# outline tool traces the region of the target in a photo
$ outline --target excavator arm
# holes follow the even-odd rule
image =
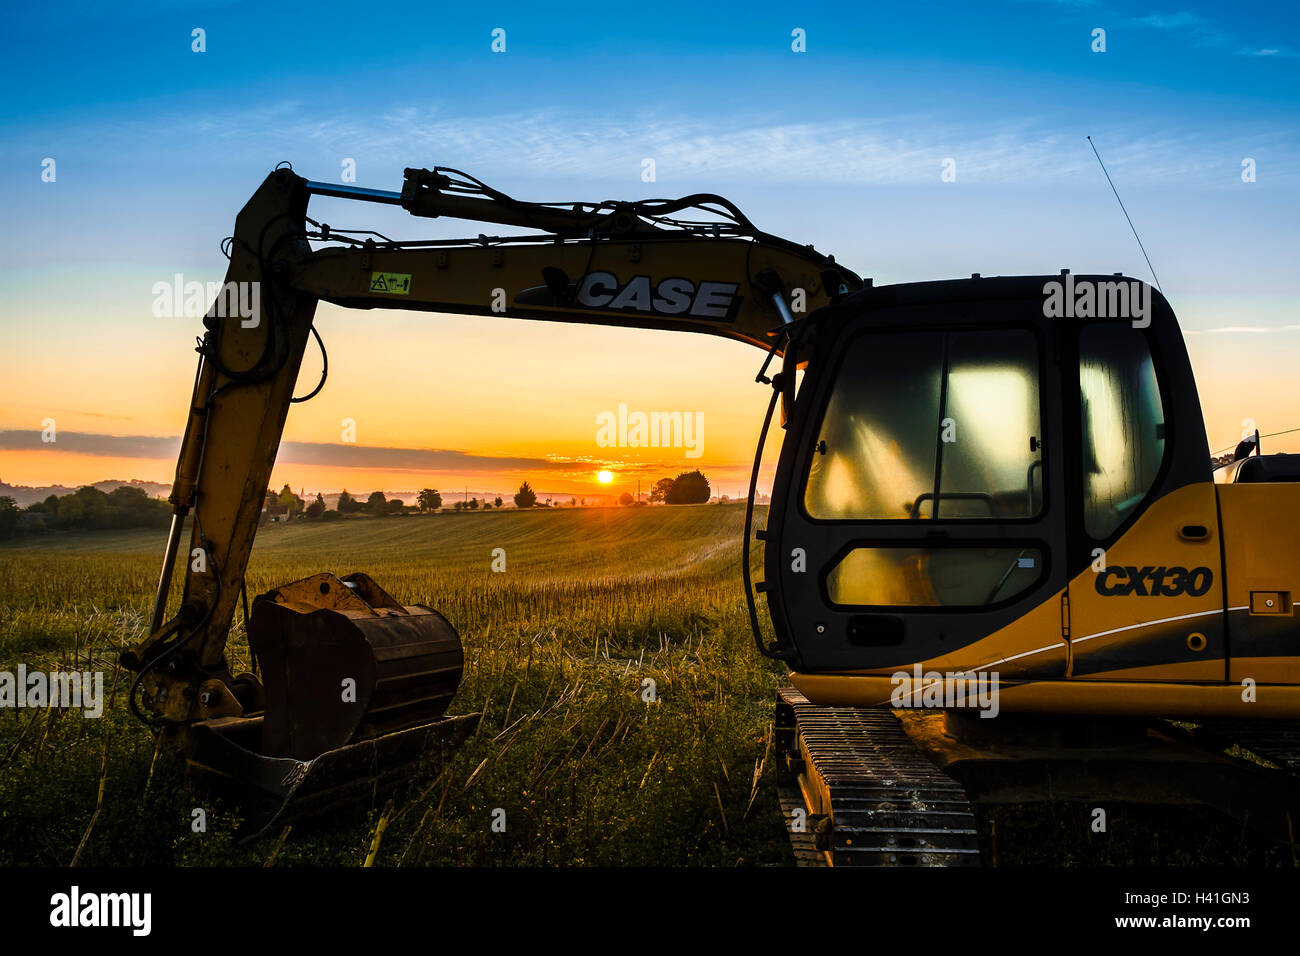
[[[767,349],[772,345],[772,329],[791,320],[790,298],[796,311],[808,311],[862,285],[858,277],[812,249],[759,231],[728,201],[708,194],[642,202],[569,205],[522,203],[477,184],[487,198],[469,198],[452,190],[457,180],[443,173],[408,168],[401,194],[307,182],[308,193],[399,204],[413,215],[431,218],[450,217],[543,230],[534,235],[404,243],[349,240],[347,245],[322,249],[295,263],[290,282],[295,292],[348,307],[409,309],[701,332],[726,336]],[[714,205],[725,221],[690,221],[668,218],[683,209],[699,208],[712,213]]]
[[[245,720],[266,710],[262,753],[305,760],[365,737],[413,725],[445,707],[459,677],[459,641],[445,620],[426,608],[403,608],[363,574],[342,580],[321,574],[254,600],[249,642],[263,662],[263,676],[231,673],[225,648],[279,443],[304,355],[319,300],[351,308],[390,308],[698,332],[726,336],[767,350],[779,345],[773,330],[862,286],[859,277],[814,250],[757,230],[731,202],[706,194],[671,200],[565,204],[520,202],[456,170],[407,169],[401,193],[311,182],[281,167],[268,176],[237,217],[223,290],[205,318],[197,374],[170,499],[174,515],[148,636],[122,658],[137,674],[130,705],[143,719],[181,731],[206,722]],[[373,233],[339,232],[307,215],[312,195],[400,206],[415,216],[465,219],[537,231],[528,234],[465,240],[393,241]],[[370,720],[364,700],[348,714],[317,720],[306,684],[318,698],[358,669],[371,671],[372,690],[398,718]],[[347,640],[336,634],[303,638],[319,612],[348,619],[347,629],[364,632],[372,653],[353,654],[351,669],[329,658],[354,653],[327,649]],[[382,661],[400,658],[394,636],[374,633],[400,627],[423,628],[425,663],[387,674]],[[170,584],[187,516],[192,518],[181,604],[168,615]]]

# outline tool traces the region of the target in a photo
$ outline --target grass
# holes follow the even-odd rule
[[[793,862],[774,791],[771,711],[782,670],[753,651],[736,558],[744,517],[739,505],[665,508],[514,511],[273,525],[260,531],[248,572],[249,595],[321,570],[367,572],[402,602],[436,606],[459,628],[466,651],[465,674],[452,713],[485,713],[477,735],[449,753],[428,755],[414,781],[391,796],[242,846],[235,841],[236,812],[191,791],[176,755],[127,713],[128,676],[116,669],[117,652],[143,635],[163,542],[157,531],[53,535],[0,546],[0,668],[103,670],[110,700],[101,719],[87,719],[78,711],[0,709],[0,864],[89,865],[361,865],[374,849],[374,865],[788,865]],[[1091,834],[1087,811],[1068,805],[998,807],[978,810],[982,850],[1002,864],[1290,863],[1289,854],[1259,844],[1239,827],[1203,810],[1112,808],[1109,834]],[[227,646],[233,670],[248,668],[247,643],[238,614]],[[490,570],[496,547],[506,549],[506,572]],[[642,700],[646,680],[654,681],[655,703]],[[203,810],[206,826],[196,833],[195,810]]]
[[[365,570],[402,602],[435,606],[457,625],[466,647],[465,677],[451,711],[485,713],[478,735],[444,757],[432,755],[416,781],[395,795],[375,864],[735,865],[792,862],[775,797],[769,759],[771,702],[782,673],[752,651],[735,557],[744,511],[732,505],[664,509],[597,509],[402,517],[268,527],[260,533],[247,576],[250,595],[319,570]],[[114,672],[117,650],[142,635],[162,544],[156,532],[126,532],[43,537],[0,549],[0,668],[103,670],[114,699],[98,721],[75,712],[0,709],[0,864],[67,864],[72,860],[96,810],[103,767],[104,796],[79,864],[261,864],[275,851],[275,864],[359,865],[370,848],[383,801],[292,832],[277,849],[277,835],[241,847],[233,840],[235,813],[191,793],[176,759],[126,712],[127,675]],[[234,670],[248,666],[247,648],[238,614],[228,647]],[[506,549],[506,572],[490,571],[494,548]],[[206,832],[193,832],[193,809],[206,811]],[[654,681],[655,703],[642,700],[647,681]]]

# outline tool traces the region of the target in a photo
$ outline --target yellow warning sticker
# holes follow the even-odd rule
[[[373,272],[369,291],[374,292],[404,295],[409,295],[412,276],[411,274],[405,274],[381,272]]]

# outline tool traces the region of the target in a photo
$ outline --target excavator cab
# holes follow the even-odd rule
[[[1176,320],[1164,297],[1130,278],[1064,275],[1057,277],[978,278],[867,288],[809,317],[791,339],[807,362],[779,460],[765,540],[765,593],[778,640],[774,651],[789,662],[796,686],[818,702],[887,707],[899,673],[997,673],[1006,706],[1058,709],[1067,698],[1094,712],[1213,710],[1205,695],[1178,695],[1178,688],[1214,686],[1223,707],[1231,709],[1230,662],[1218,502],[1194,380]],[[1080,316],[1062,315],[1051,299],[1061,284],[1101,305]],[[1106,313],[1117,288],[1149,303],[1144,315]],[[1288,667],[1300,648],[1282,646],[1267,672]],[[1285,560],[1274,575],[1279,593],[1288,579]]]
[[[779,638],[800,672],[875,669],[890,671],[953,651],[1015,619],[1066,584],[1066,527],[1060,483],[1064,474],[1060,369],[1051,359],[1049,326],[1043,321],[1041,297],[971,300],[969,290],[936,283],[927,288],[892,287],[885,297],[872,288],[813,318],[803,341],[809,359],[783,445],[767,532],[766,591]],[[1063,670],[1063,655],[1034,663]]]

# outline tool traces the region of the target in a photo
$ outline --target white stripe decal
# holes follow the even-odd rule
[[[1136,624],[1096,633],[1072,640],[1071,645],[1095,638],[1124,631],[1221,613],[1221,608],[1212,610]],[[952,676],[960,676],[968,674],[975,674],[980,671],[1016,660],[1066,646],[1066,641],[1018,654],[956,673]],[[1237,606],[1226,608],[1229,612],[1249,610],[1249,606]],[[1300,601],[1293,602],[1293,606],[1300,606]]]
[[[1222,607],[1211,610],[1135,624],[1095,633],[1079,638],[1070,640],[1072,645],[1091,639],[1134,629],[1149,627],[1156,625],[1223,613]],[[1246,610],[1244,607],[1228,608],[1229,611]]]
[[[1029,656],[1058,648],[1066,646],[1064,642],[1058,642],[1058,643],[1031,651],[1021,653],[1002,660],[1001,663],[1006,663],[1024,657]]]
[[[953,673],[954,678],[969,674],[975,674],[980,671],[1019,659],[1066,646],[1063,641],[1058,643],[1014,655],[1008,658],[1003,658],[997,661],[986,663],[967,670]]]

